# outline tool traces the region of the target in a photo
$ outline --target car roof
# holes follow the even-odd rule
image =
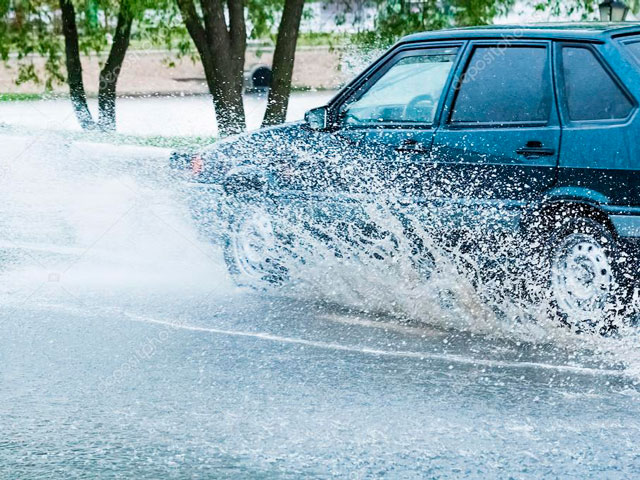
[[[577,40],[602,43],[613,37],[623,36],[636,34],[640,35],[640,22],[624,22],[616,23],[594,22],[575,22],[571,23],[538,23],[518,25],[498,25],[475,27],[465,27],[412,34],[401,39],[400,43],[436,40],[461,39],[487,39],[498,38],[502,39],[537,38],[542,39]]]

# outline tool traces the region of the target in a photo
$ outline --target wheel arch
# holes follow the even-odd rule
[[[586,199],[566,198],[553,198],[545,201],[538,205],[527,219],[525,228],[529,229],[533,227],[540,229],[546,234],[550,233],[554,228],[561,226],[563,221],[569,218],[588,218],[597,222],[607,229],[617,240],[618,236],[617,231],[609,217],[600,204]]]

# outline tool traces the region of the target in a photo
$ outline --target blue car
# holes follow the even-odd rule
[[[402,39],[343,89],[326,106],[309,111],[304,121],[256,131],[218,142],[194,156],[190,160],[194,216],[204,227],[223,217],[228,224],[222,239],[229,271],[243,284],[284,282],[288,271],[274,253],[297,241],[288,232],[274,232],[273,216],[298,218],[305,228],[330,243],[336,240],[314,224],[341,226],[352,236],[356,224],[361,238],[382,238],[389,234],[357,214],[363,202],[387,202],[391,211],[414,222],[404,222],[408,236],[415,232],[415,221],[446,231],[445,245],[469,231],[495,239],[513,235],[542,253],[543,262],[531,266],[548,290],[554,311],[564,323],[575,324],[613,317],[628,300],[634,287],[632,254],[640,233],[640,125],[638,110],[640,95],[640,24],[576,23],[466,28],[415,34]],[[232,209],[221,208],[220,194],[231,199]],[[414,252],[429,257],[418,237]]]

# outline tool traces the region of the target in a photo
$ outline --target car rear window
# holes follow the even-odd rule
[[[625,46],[635,59],[638,63],[640,66],[640,39],[638,39],[626,43],[624,44]]]
[[[628,97],[590,49],[582,47],[563,47],[562,52],[562,57],[564,73],[564,100],[571,121],[618,120],[625,119],[630,113],[634,105]]]

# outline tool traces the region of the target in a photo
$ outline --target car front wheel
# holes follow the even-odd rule
[[[239,286],[244,286],[260,290],[270,286],[275,286],[285,283],[287,276],[287,270],[281,263],[280,254],[281,246],[272,221],[268,213],[258,208],[252,208],[239,214],[231,221],[224,245],[224,258],[229,272]]]

